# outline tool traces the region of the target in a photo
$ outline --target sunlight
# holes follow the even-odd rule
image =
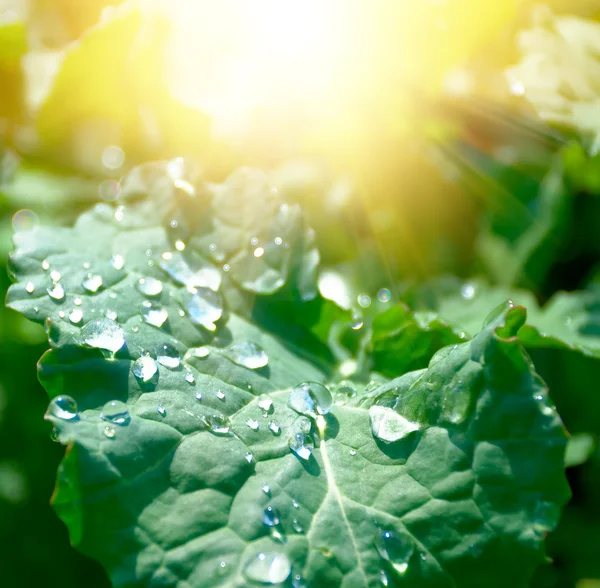
[[[352,37],[351,14],[340,1],[302,0],[264,0],[257,2],[238,0],[225,0],[218,3],[177,0],[171,11],[173,22],[170,81],[173,94],[185,104],[208,113],[212,117],[215,135],[230,135],[242,130],[254,110],[284,105],[287,110],[311,111],[335,93],[340,70],[351,56]],[[185,58],[194,54],[193,63]]]

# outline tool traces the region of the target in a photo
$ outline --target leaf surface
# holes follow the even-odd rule
[[[301,382],[327,382],[331,367],[316,346],[279,330],[265,329],[252,308],[272,298],[295,300],[297,312],[314,301],[315,252],[298,208],[282,207],[257,173],[244,170],[219,187],[175,177],[168,165],[138,170],[123,183],[122,208],[102,205],[83,215],[73,228],[42,227],[16,235],[12,267],[16,280],[7,302],[33,320],[46,323],[52,347],[40,363],[40,379],[52,397],[68,394],[78,402],[77,418],[48,415],[68,449],[59,471],[54,506],[67,525],[74,546],[104,563],[115,586],[248,586],[262,584],[359,587],[379,584],[421,586],[524,586],[544,556],[543,539],[555,526],[568,493],[564,472],[565,435],[556,412],[548,406],[547,392],[515,335],[526,321],[523,307],[501,309],[471,341],[441,349],[428,367],[335,405],[327,415],[312,419],[289,407],[290,392]],[[190,303],[194,288],[210,300],[217,289],[223,296],[224,315],[207,326]],[[257,343],[268,356],[268,364],[250,370],[235,352],[235,344]],[[135,362],[146,354],[159,360],[157,373],[144,380],[134,374]],[[121,425],[106,421],[106,401],[126,402],[128,417]],[[150,304],[160,306],[169,316],[160,326],[141,319]],[[408,423],[405,434],[390,443],[382,431],[395,423]],[[311,457],[290,450],[290,440],[302,432]],[[89,325],[101,320],[102,344],[90,337]],[[274,234],[290,247],[266,251]],[[274,557],[278,574],[256,564]],[[398,373],[405,369],[406,359],[398,352]],[[383,415],[382,428],[373,428],[375,414]],[[125,344],[108,351],[122,334]],[[290,317],[288,325],[300,325],[299,317]],[[520,566],[505,565],[516,557]]]

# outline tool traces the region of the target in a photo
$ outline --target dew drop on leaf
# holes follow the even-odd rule
[[[358,303],[361,308],[368,308],[371,304],[371,298],[366,294],[360,294],[357,299]]]
[[[264,350],[258,344],[248,341],[242,341],[232,344],[229,348],[229,353],[232,360],[237,364],[250,369],[259,369],[265,367],[268,363],[268,357]]]
[[[229,434],[231,426],[229,418],[219,413],[216,413],[211,415],[208,419],[208,424],[211,431],[216,434]]]
[[[115,353],[122,348],[125,343],[124,332],[122,328],[113,320],[105,318],[88,322],[81,330],[81,336],[85,344],[91,347],[102,349]]]
[[[149,277],[145,277],[139,279],[136,286],[139,292],[146,296],[157,296],[161,294],[163,290],[163,285],[161,281],[155,278]]]
[[[246,421],[246,425],[251,429],[254,431],[258,431],[260,427],[260,423],[257,420],[253,419],[247,419]]]
[[[113,426],[107,425],[106,427],[105,425],[103,432],[104,436],[110,439],[114,439],[116,436],[116,432]]]
[[[295,532],[300,534],[304,532],[304,529],[302,525],[297,519],[293,519],[292,524],[292,528]]]
[[[78,309],[73,309],[69,315],[69,319],[71,323],[76,324],[82,323],[81,322],[83,318],[83,314],[82,310],[77,308]]]
[[[301,432],[297,432],[288,441],[291,451],[301,459],[308,460],[312,457],[312,449],[314,448],[314,444],[310,436]]]
[[[76,297],[73,302],[76,306],[80,306],[82,303],[82,299],[78,297]]]
[[[162,365],[170,369],[177,369],[180,365],[181,359],[179,351],[173,346],[169,344],[163,344],[158,348],[157,353],[157,361]]]
[[[186,299],[184,306],[192,322],[195,324],[203,327],[210,331],[216,330],[216,322],[220,320],[223,314],[223,303],[220,295],[209,288],[196,288],[194,292],[189,294]]]
[[[265,483],[261,488],[261,489],[265,494],[270,495],[271,493],[271,489],[269,485]]]
[[[254,459],[253,454],[251,453],[246,453],[245,458],[248,463],[252,463]]]
[[[123,255],[115,254],[111,257],[110,263],[113,268],[117,270],[121,270],[124,268],[125,262]]]
[[[219,389],[216,393],[216,397],[219,399],[224,401],[226,398],[226,397],[225,393],[220,390]]]
[[[335,397],[334,395],[336,405],[343,405],[347,403],[349,399],[354,398],[357,394],[357,388],[355,384],[349,380],[343,380],[334,386]]]
[[[160,404],[159,404],[156,409],[159,415],[163,417],[165,417],[167,413],[166,408]]]
[[[195,381],[194,375],[190,372],[186,372],[185,377],[186,382],[190,383],[188,384],[193,384]]]
[[[61,280],[61,275],[59,271],[54,270],[50,273],[50,277],[53,282],[57,282]]]
[[[281,519],[281,515],[277,509],[269,505],[264,510],[262,518],[263,523],[267,526],[271,527],[275,527],[280,525]]]
[[[409,420],[404,417],[391,408],[378,406],[372,406],[369,410],[372,434],[377,438],[386,443],[391,443],[404,438],[411,433],[420,429],[420,425]]]
[[[34,283],[30,281],[26,284],[25,288],[26,292],[30,294],[31,294],[34,292],[35,288]]]
[[[127,425],[131,421],[128,407],[124,402],[117,400],[113,400],[108,402],[104,405],[100,414],[101,419],[102,419],[121,426]]]
[[[332,407],[333,401],[330,391],[324,385],[314,382],[306,382],[297,386],[291,391],[289,399],[289,406],[299,413],[314,417],[328,413]]]
[[[273,405],[272,399],[267,395],[262,393],[259,397],[258,402],[258,406],[266,413],[270,413],[272,409]]]
[[[198,392],[195,395],[196,400],[201,401],[202,401],[203,397],[202,393]]]
[[[63,286],[59,283],[54,283],[53,285],[48,287],[47,290],[48,295],[53,299],[59,301],[63,300],[65,297],[65,291]]]
[[[158,366],[155,360],[151,357],[146,355],[139,358],[134,362],[132,370],[135,377],[145,383],[149,381],[154,377],[158,370]]]
[[[269,430],[276,436],[278,436],[281,432],[281,427],[276,421],[272,420],[269,423]]]
[[[379,533],[375,540],[375,545],[380,556],[391,564],[396,571],[400,574],[404,574],[408,568],[409,561],[415,550],[415,544],[413,539],[406,533],[398,533],[386,530]]]
[[[45,271],[49,270],[50,266],[48,259],[44,259],[46,260],[43,260],[41,266],[44,271]]]
[[[476,293],[476,289],[474,284],[470,283],[467,283],[462,286],[461,291],[461,296],[465,299],[469,300],[473,299]]]
[[[210,353],[210,351],[208,347],[202,346],[203,347],[199,347],[192,350],[192,354],[194,357],[201,358],[207,358]]]
[[[46,414],[47,416],[51,416],[68,421],[78,419],[78,409],[76,401],[71,397],[67,395],[60,395],[50,401]]]
[[[141,315],[144,321],[149,324],[160,328],[168,319],[168,311],[159,304],[146,301],[142,304],[141,311]]]
[[[291,572],[291,565],[287,555],[280,553],[259,553],[256,557],[250,560],[244,567],[244,575],[250,581],[268,585],[281,584],[287,580]]]
[[[97,293],[103,285],[103,280],[101,276],[96,274],[88,273],[82,282],[82,286],[87,292],[92,293]]]

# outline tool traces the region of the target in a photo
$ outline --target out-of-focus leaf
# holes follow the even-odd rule
[[[3,118],[11,120],[20,118],[22,111],[21,105],[22,79],[20,64],[21,59],[27,50],[26,30],[23,22],[15,21],[4,22],[0,13],[0,86],[2,94],[0,98],[0,124]],[[2,129],[0,125],[0,139]]]
[[[542,118],[554,124],[572,129],[595,141],[600,140],[600,87],[598,80],[600,73],[600,61],[598,57],[600,49],[600,23],[572,16],[555,16],[546,8],[538,11],[535,27],[520,34],[519,41],[522,57],[521,62],[507,71],[511,84],[517,84],[523,89],[525,96],[532,104]]]

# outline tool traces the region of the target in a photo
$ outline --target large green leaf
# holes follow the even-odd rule
[[[266,330],[251,307],[271,298],[294,299],[294,312],[314,302],[315,255],[299,209],[279,203],[259,173],[244,170],[220,186],[191,182],[173,173],[173,164],[139,169],[123,185],[124,207],[97,206],[69,229],[46,227],[18,234],[11,267],[18,282],[10,290],[7,303],[35,321],[46,322],[52,348],[40,362],[40,379],[54,400],[47,418],[57,427],[57,438],[69,447],[59,472],[54,504],[77,548],[103,562],[115,586],[245,586],[268,582],[289,585],[362,587],[376,584],[445,587],[526,586],[535,567],[544,560],[543,538],[554,527],[569,491],[564,476],[565,435],[558,414],[549,407],[546,390],[515,335],[526,319],[523,307],[503,309],[470,342],[443,348],[426,368],[337,404],[328,412],[326,399],[318,403],[325,415],[306,417],[297,403],[290,407],[290,392],[303,381],[326,382],[329,365],[317,348],[280,329]],[[225,311],[221,318],[199,313],[198,295],[215,303],[210,287],[222,291]],[[158,372],[143,379],[134,375],[135,362],[146,354],[159,359]],[[104,404],[115,399],[126,403],[128,414],[110,423]],[[56,396],[68,394],[77,401],[79,413],[60,412]],[[238,353],[235,344],[257,343],[267,355]],[[164,320],[143,321],[149,302]],[[289,450],[297,433],[305,445]],[[300,325],[298,317],[290,317],[287,324]]]

